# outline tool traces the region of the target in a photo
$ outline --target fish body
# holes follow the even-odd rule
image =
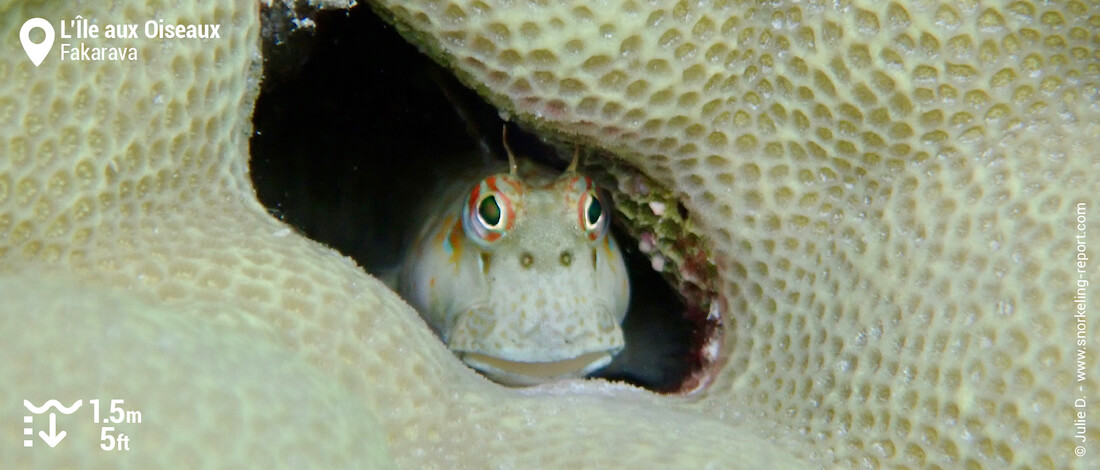
[[[610,208],[590,178],[571,170],[561,173],[522,159],[522,164],[510,171],[506,168],[491,169],[452,184],[435,198],[401,267],[397,289],[462,361],[498,382],[511,385],[527,385],[583,375],[605,366],[625,345],[620,325],[628,307],[630,285],[623,257],[609,230]]]

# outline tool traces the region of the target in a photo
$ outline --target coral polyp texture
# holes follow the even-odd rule
[[[1100,432],[1088,425],[1084,457],[1074,457],[1074,411],[1100,418],[1097,362],[1089,357],[1076,381],[1076,234],[1100,234],[1095,213],[1100,186],[1100,15],[1095,4],[1016,2],[993,6],[969,2],[604,2],[472,1],[376,2],[381,14],[496,105],[543,132],[598,146],[679,196],[717,269],[712,284],[723,314],[721,356],[710,384],[687,396],[658,396],[627,386],[594,381],[512,390],[484,380],[455,360],[410,307],[346,258],[296,234],[260,207],[247,176],[250,117],[260,75],[258,4],[251,2],[4,2],[0,3],[0,100],[0,354],[0,418],[6,425],[0,467],[223,465],[440,468],[799,468],[808,465],[913,468],[1098,467]],[[101,46],[136,46],[139,62],[62,62],[54,52],[36,68],[13,41],[26,18],[43,17],[55,23],[80,15],[106,23],[221,23],[222,38],[197,41],[122,38]],[[98,449],[100,432],[83,413],[58,420],[70,434],[57,446],[22,447],[20,402],[50,400],[120,399],[144,413],[142,424],[119,424],[131,438],[131,450],[113,455]],[[1082,278],[1097,280],[1097,262],[1088,261]],[[1086,204],[1085,230],[1076,229],[1080,203]],[[1083,337],[1092,346],[1100,339],[1090,323]]]

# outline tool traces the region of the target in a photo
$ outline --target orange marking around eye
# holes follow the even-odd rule
[[[493,176],[485,178],[485,184],[490,191],[498,195],[497,199],[499,203],[503,203],[502,212],[507,222],[503,230],[511,230],[515,224],[515,220],[514,207],[510,197],[499,189],[498,181],[506,183],[510,186],[517,192],[521,192],[518,184],[509,178]],[[484,238],[490,242],[494,242],[500,238],[502,234],[490,232],[486,234]],[[471,210],[477,209],[471,205]]]
[[[585,206],[589,197],[590,197],[586,191],[579,199],[576,205],[577,207],[577,214],[579,227],[584,231],[586,227]],[[587,238],[591,241],[595,240],[597,233],[596,231],[591,231],[587,233]]]
[[[467,203],[470,214],[476,214],[477,208],[479,201],[481,186],[479,183],[478,185],[474,187],[470,194],[470,196]]]
[[[503,194],[501,194],[500,200],[502,201],[505,207],[503,208],[507,221],[504,230],[505,231],[511,230],[514,226],[516,222],[516,216],[514,206],[510,198]],[[488,241],[494,241],[500,238],[501,233],[494,233],[495,237],[486,237]]]

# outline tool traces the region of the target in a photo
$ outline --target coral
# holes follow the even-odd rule
[[[347,259],[270,218],[256,201],[247,176],[249,120],[259,78],[259,11],[252,1],[177,3],[137,0],[83,4],[0,2],[0,36],[14,38],[25,18],[95,18],[102,22],[143,22],[156,16],[173,22],[222,24],[222,38],[198,41],[119,39],[110,44],[138,47],[140,63],[71,62],[52,54],[37,68],[14,46],[0,50],[0,295],[0,325],[10,338],[1,343],[0,402],[120,398],[146,412],[141,424],[125,424],[133,450],[111,456],[96,448],[99,427],[62,419],[72,433],[57,447],[12,448],[0,454],[3,468],[98,462],[110,466],[231,465],[262,454],[288,466],[519,467],[801,468],[805,463],[903,467],[1097,466],[1097,448],[1075,459],[1070,410],[1078,395],[1089,396],[1088,415],[1099,416],[1096,361],[1088,362],[1085,382],[1073,382],[1076,207],[1100,194],[1097,10],[1093,4],[1016,2],[994,8],[971,2],[678,3],[611,1],[601,4],[503,1],[377,2],[384,15],[503,109],[546,132],[599,146],[669,189],[683,203],[716,268],[715,290],[723,301],[723,366],[711,384],[689,396],[659,396],[617,384],[581,381],[519,391],[498,387],[460,365],[409,307]],[[0,422],[18,423],[24,409],[0,407]],[[8,442],[20,442],[19,427],[7,426]],[[1086,233],[1100,233],[1090,212]]]
[[[980,5],[976,2],[600,2],[380,2],[398,27],[497,106],[548,134],[595,144],[670,189],[687,208],[694,231],[703,234],[718,275],[716,290],[724,304],[724,365],[716,380],[696,397],[699,411],[776,425],[783,440],[806,446],[812,459],[828,464],[991,468],[1009,464],[1059,467],[1091,460],[1072,457],[1074,430],[1054,417],[1071,409],[1073,398],[1097,393],[1096,363],[1085,365],[1090,378],[1075,384],[1072,303],[1079,279],[1074,259],[1078,204],[1095,205],[1100,183],[1100,162],[1097,158],[1100,10],[1085,3]],[[685,272],[685,258],[668,249],[653,258],[667,270]],[[622,190],[628,201],[627,210],[648,202]],[[1084,336],[1094,344],[1098,336],[1092,328]],[[651,233],[668,232],[660,221]],[[1097,274],[1095,263],[1081,275]]]

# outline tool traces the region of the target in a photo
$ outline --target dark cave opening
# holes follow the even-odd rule
[[[286,30],[290,20],[270,10],[265,16],[264,77],[253,118],[250,171],[259,198],[270,212],[312,239],[333,247],[376,275],[394,269],[414,220],[410,220],[431,184],[464,167],[483,163],[485,147],[498,159],[505,155],[500,139],[501,119],[498,112],[425,56],[367,8],[358,7],[348,11],[314,13],[315,28],[286,35],[276,45],[269,28]],[[678,392],[697,370],[700,327],[685,319],[688,307],[620,226],[614,230],[626,257],[632,285],[630,308],[623,325],[627,346],[610,365],[592,376],[622,381],[660,392]],[[561,169],[567,164],[551,146],[509,124],[509,143],[516,153]]]

